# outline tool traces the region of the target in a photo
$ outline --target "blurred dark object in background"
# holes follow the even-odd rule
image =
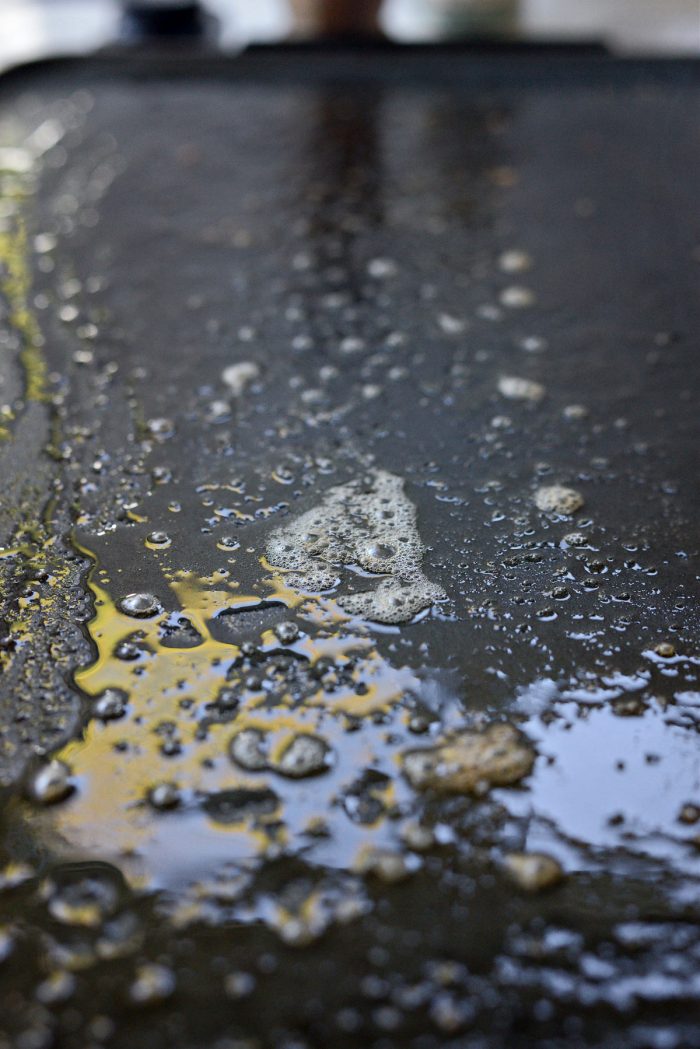
[[[176,38],[187,38],[203,35],[207,28],[214,29],[214,20],[206,14],[198,0],[124,0],[123,33],[129,40],[150,39],[155,37]]]
[[[379,15],[383,0],[290,0],[295,18],[295,34],[304,37],[358,37],[375,36],[380,34]]]

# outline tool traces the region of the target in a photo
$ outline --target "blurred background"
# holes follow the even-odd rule
[[[468,35],[502,35],[510,38],[567,41],[601,41],[620,53],[668,54],[700,54],[700,0],[384,0],[378,19],[387,36],[400,41],[428,41]],[[119,36],[122,12],[121,0],[0,0],[0,69],[48,54],[82,53],[108,43]],[[206,0],[204,7],[218,19],[217,33],[222,47],[240,48],[250,42],[272,42],[290,37],[316,36],[321,25],[320,0]],[[332,0],[325,6],[332,16],[343,8],[353,10],[374,6],[371,0],[355,0],[354,6],[345,0]],[[157,5],[164,0],[150,0]]]

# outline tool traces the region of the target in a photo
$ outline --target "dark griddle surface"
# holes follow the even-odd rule
[[[698,413],[700,76],[695,62],[623,62],[597,52],[262,49],[234,59],[113,55],[16,71],[0,83],[0,120],[29,131],[47,118],[64,126],[63,138],[46,153],[24,213],[30,237],[50,233],[57,246],[31,255],[50,396],[20,403],[26,378],[5,316],[0,396],[18,405],[0,454],[0,543],[11,548],[18,521],[43,514],[44,525],[21,556],[0,560],[0,640],[6,637],[0,689],[0,779],[7,788],[0,859],[31,859],[38,878],[0,897],[0,926],[13,927],[14,954],[0,966],[0,1047],[331,1047],[684,1047],[700,1044],[697,828],[676,821],[681,804],[700,803],[697,704]],[[216,921],[176,931],[161,916],[169,898],[119,888],[118,914],[134,935],[59,922],[36,880],[57,861],[49,838],[26,821],[16,799],[20,772],[34,753],[74,734],[89,710],[70,677],[96,655],[84,623],[91,616],[87,547],[117,595],[164,588],[161,567],[143,541],[156,528],[172,538],[171,567],[209,575],[220,565],[223,531],[240,542],[235,571],[245,594],[260,586],[260,557],[271,529],[318,503],[327,487],[356,478],[370,463],[404,478],[427,550],[423,569],[448,597],[416,624],[372,635],[382,657],[425,681],[424,702],[468,722],[475,714],[516,719],[541,753],[531,784],[488,799],[421,799],[414,815],[450,828],[450,841],[425,855],[421,869],[399,885],[361,879],[365,914],[299,948],[282,943],[269,916],[276,904],[319,884],[322,911],[349,890],[332,862],[284,856],[256,871],[248,917],[221,903]],[[553,851],[570,873],[560,887],[531,897],[514,888],[499,865],[503,853],[524,848]],[[144,961],[167,965],[177,981],[175,994],[146,1012],[126,1003],[135,968]],[[539,513],[532,501],[537,487],[558,482],[582,491],[586,506],[568,522]],[[75,986],[64,1004],[43,1005],[35,992],[47,969],[75,968]],[[222,369],[238,360],[256,364],[260,377],[237,400],[221,381]],[[388,763],[412,738],[394,723],[373,728]],[[510,400],[498,390],[504,375],[542,384],[540,400]],[[239,1000],[223,994],[226,975],[253,973],[254,988]],[[508,274],[498,260],[513,249],[528,253],[532,268]],[[668,663],[654,653],[665,642],[679,654]],[[563,540],[573,530],[587,537],[580,549]],[[167,468],[173,479],[154,484],[154,468]],[[261,614],[252,634],[276,621]]]

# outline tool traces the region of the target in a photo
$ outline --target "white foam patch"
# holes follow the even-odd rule
[[[329,489],[320,504],[272,533],[265,553],[270,564],[290,572],[285,581],[294,589],[311,593],[330,589],[337,585],[341,569],[354,566],[383,578],[377,587],[337,598],[340,606],[348,613],[386,624],[404,623],[445,596],[444,591],[426,578],[421,568],[424,549],[418,532],[416,509],[406,496],[402,478],[382,470],[371,470],[365,477]]]

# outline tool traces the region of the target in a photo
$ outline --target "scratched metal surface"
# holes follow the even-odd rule
[[[687,1046],[700,1042],[697,984],[699,837],[697,526],[698,136],[699,73],[693,63],[625,63],[599,56],[486,54],[450,52],[255,51],[233,65],[212,58],[157,64],[124,56],[19,71],[0,85],[2,352],[0,707],[0,1046],[342,1047]],[[422,573],[443,594],[407,624],[346,623],[336,591],[302,605],[270,582],[269,538],[347,484],[371,485],[387,474],[400,479],[422,543]],[[529,773],[469,790],[418,789],[406,779],[405,753],[496,722],[515,725],[535,764]],[[227,752],[230,736],[263,707],[270,733],[312,728],[331,749],[334,765],[309,780],[284,779],[276,760],[239,782]],[[23,800],[54,749],[70,770],[74,792],[53,806]],[[530,892],[507,865],[521,854],[545,853],[555,861],[556,884]],[[105,685],[125,682],[126,714],[118,721],[91,720]],[[571,487],[584,502],[569,516],[540,509],[542,488]],[[133,591],[158,597],[158,617],[128,622],[117,603]],[[180,792],[172,812],[145,803],[154,784],[171,781]],[[350,591],[371,583],[357,564],[337,567]],[[305,641],[269,644],[281,621],[292,621]],[[220,701],[224,676],[236,700]]]

